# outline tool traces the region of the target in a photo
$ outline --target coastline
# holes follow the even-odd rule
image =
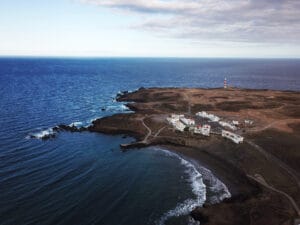
[[[58,132],[63,131],[79,132],[83,131],[98,132],[113,135],[125,134],[133,137],[137,140],[132,143],[126,143],[120,146],[125,150],[133,148],[140,148],[150,146],[160,146],[190,159],[194,163],[209,169],[229,190],[232,196],[216,204],[206,204],[191,211],[192,217],[204,224],[251,224],[254,220],[256,224],[276,224],[280,221],[292,222],[297,217],[297,213],[286,197],[287,195],[299,205],[300,189],[297,185],[299,175],[292,176],[287,172],[294,171],[299,172],[297,162],[299,158],[298,152],[293,150],[299,149],[300,125],[300,120],[298,116],[300,111],[300,96],[298,92],[263,90],[235,89],[195,89],[173,88],[142,88],[132,92],[125,92],[118,94],[116,100],[122,102],[127,102],[128,107],[134,113],[122,114],[116,114],[93,121],[91,126],[84,128],[78,128],[74,126],[59,125],[54,130]],[[207,110],[227,119],[243,120],[250,119],[254,121],[254,126],[241,128],[240,133],[247,139],[242,144],[236,144],[214,134],[209,137],[191,135],[186,132],[175,132],[166,122],[167,116],[172,113],[182,113],[190,115],[201,110]],[[273,211],[274,206],[286,211],[284,215],[278,211]],[[277,194],[267,188],[270,185],[280,191]],[[288,153],[284,148],[289,148]],[[257,179],[257,175],[263,179]],[[225,221],[223,215],[227,215]]]
[[[249,188],[247,181],[238,171],[233,168],[229,169],[222,161],[215,158],[207,153],[203,151],[199,151],[199,149],[185,147],[181,147],[168,145],[159,146],[184,157],[192,163],[198,167],[199,166],[203,167],[211,171],[211,173],[221,181],[228,189],[231,195],[230,198],[241,195],[250,195],[251,191],[255,191],[255,188]]]

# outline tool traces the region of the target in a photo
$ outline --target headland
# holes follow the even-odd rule
[[[206,204],[202,207],[195,208],[191,213],[194,219],[200,220],[202,224],[253,224],[257,225],[274,224],[293,224],[296,218],[300,218],[300,141],[300,93],[291,91],[259,90],[231,88],[200,89],[180,88],[142,88],[133,92],[125,92],[118,94],[116,101],[126,102],[132,113],[117,114],[95,120],[89,128],[82,128],[78,131],[99,132],[109,134],[123,134],[135,137],[136,141],[132,143],[125,143],[121,146],[124,150],[154,145],[159,145],[196,160],[208,168],[229,187],[232,197],[217,204],[210,205]],[[77,128],[62,125],[55,128],[59,130],[77,131]]]

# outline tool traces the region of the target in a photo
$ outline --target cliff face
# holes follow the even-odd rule
[[[142,125],[137,119],[137,116],[134,114],[117,114],[115,115],[95,120],[92,124],[88,129],[90,131],[95,132],[99,132],[109,134],[129,134],[133,136],[138,139],[143,137],[146,133],[145,129]]]

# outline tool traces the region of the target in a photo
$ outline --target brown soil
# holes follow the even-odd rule
[[[232,198],[215,205],[207,205],[195,209],[191,214],[195,219],[201,220],[201,224],[249,224],[262,225],[293,224],[294,219],[298,217],[296,212],[291,203],[286,197],[263,186],[248,177],[260,174],[268,184],[274,188],[289,195],[300,206],[300,188],[299,183],[300,175],[300,92],[240,89],[187,89],[165,88],[151,88],[149,89],[141,89],[132,93],[126,93],[118,97],[118,101],[133,102],[127,105],[136,112],[127,114],[119,114],[94,121],[92,126],[87,129],[91,131],[112,134],[129,134],[135,137],[139,142],[137,146],[160,145],[196,160],[201,164],[211,169],[217,177],[225,183],[233,194]],[[225,119],[235,119],[241,121],[248,119],[254,121],[253,126],[245,126],[239,131],[245,138],[244,144],[237,145],[217,135],[206,137],[191,134],[187,132],[182,133],[174,131],[166,122],[166,117],[171,113],[183,113],[188,115],[202,110],[211,112]],[[150,134],[145,125],[150,129]]]

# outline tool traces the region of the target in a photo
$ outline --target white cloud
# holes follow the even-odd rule
[[[287,42],[296,43],[300,43],[300,1],[294,0],[180,0],[85,0],[81,0],[83,3],[94,4],[100,7],[105,7],[128,12],[133,12],[142,15],[147,15],[148,20],[132,24],[131,28],[140,29],[151,32],[157,35],[166,35],[170,37],[198,40],[235,41],[237,42],[270,43],[283,43]]]

